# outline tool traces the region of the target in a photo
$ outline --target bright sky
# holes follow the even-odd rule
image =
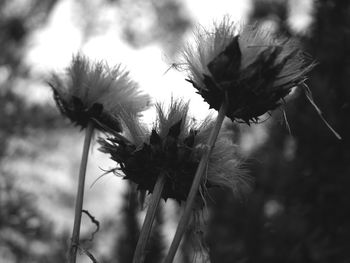
[[[167,54],[164,53],[158,44],[149,45],[143,48],[135,49],[128,45],[118,34],[116,28],[109,28],[105,34],[93,37],[83,44],[82,34],[74,23],[74,5],[72,0],[62,0],[57,6],[49,21],[48,25],[34,36],[32,42],[32,48],[28,54],[27,61],[31,65],[32,71],[36,74],[46,74],[53,70],[61,71],[68,65],[73,54],[80,50],[92,59],[107,61],[110,65],[114,65],[118,63],[123,63],[130,71],[132,77],[140,84],[141,88],[151,95],[155,101],[162,101],[168,102],[172,94],[176,97],[182,97],[186,99],[191,99],[191,105],[192,113],[199,119],[204,118],[208,113],[208,106],[189,84],[184,80],[185,75],[175,70],[170,70],[164,74],[170,66],[166,60]],[[249,8],[250,1],[233,0],[229,1],[221,0],[212,1],[190,0],[185,2],[194,22],[205,26],[211,24],[214,20],[218,20],[224,15],[229,13],[233,20],[241,20]],[[106,20],[110,19],[111,23],[115,22],[117,16],[110,10],[104,10]],[[153,120],[153,111],[145,113],[145,121],[151,123]],[[44,97],[41,90],[36,96],[39,100]],[[191,37],[191,32],[186,36]],[[47,95],[52,96],[48,91]]]
[[[148,45],[143,48],[136,49],[132,47],[121,38],[117,27],[109,27],[104,35],[92,36],[86,43],[83,39],[82,33],[77,26],[76,15],[76,4],[71,0],[61,0],[57,5],[50,18],[48,25],[36,33],[31,40],[31,45],[27,57],[27,62],[35,75],[41,76],[47,74],[52,70],[61,71],[69,64],[73,54],[81,51],[93,59],[106,61],[111,65],[121,63],[129,69],[132,77],[140,84],[141,88],[151,95],[155,101],[169,101],[172,93],[175,97],[191,99],[191,112],[199,118],[204,118],[208,113],[208,108],[199,95],[195,94],[195,90],[184,79],[185,75],[175,70],[170,70],[165,74],[171,63],[166,58],[168,57],[157,43]],[[184,2],[194,22],[206,26],[210,26],[212,22],[220,20],[224,15],[229,14],[234,21],[243,22],[250,8],[251,0],[218,0],[214,1],[188,0]],[[293,27],[297,30],[302,30],[307,24],[311,23],[312,0],[294,0],[290,2],[291,10],[290,14],[293,21]],[[116,25],[120,16],[117,11],[107,7],[102,7],[103,19],[107,24]],[[40,100],[51,96],[50,90],[46,88],[38,89],[38,82],[33,89],[34,99]],[[95,0],[90,8],[99,5],[101,0]],[[153,113],[146,114],[146,118],[151,121]],[[192,35],[189,31],[186,35],[188,41]],[[42,96],[45,89],[47,96]]]

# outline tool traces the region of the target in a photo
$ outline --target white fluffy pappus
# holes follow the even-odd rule
[[[225,50],[235,37],[238,37],[238,42],[242,55],[240,68],[243,69],[252,64],[257,58],[260,53],[269,48],[278,46],[283,48],[283,50],[275,62],[277,64],[281,62],[285,58],[298,49],[300,45],[296,40],[282,36],[276,37],[267,29],[260,28],[258,24],[242,24],[231,21],[226,15],[220,23],[214,23],[212,28],[208,30],[199,25],[194,32],[194,41],[191,43],[187,43],[182,52],[182,57],[179,65],[188,72],[191,80],[198,84],[203,84],[203,74],[212,75],[208,69],[208,64],[216,57]],[[301,75],[306,71],[310,71],[308,67],[304,68],[306,62],[304,57],[300,51],[294,59],[287,60],[283,70],[277,78],[283,79],[288,77],[294,79]],[[314,67],[314,64],[308,66]]]
[[[210,31],[200,27],[194,34],[194,42],[184,47],[179,65],[188,73],[188,79],[198,91],[211,108],[218,110],[225,99],[229,105],[225,115],[233,120],[241,120],[247,123],[256,122],[261,115],[273,110],[283,103],[283,98],[288,95],[292,88],[299,86],[304,87],[304,83],[307,78],[307,73],[316,65],[300,48],[300,44],[294,39],[275,34],[261,27],[257,24],[251,25],[238,24],[231,21],[226,15],[220,23],[214,25]]]
[[[239,44],[242,54],[241,68],[246,68],[256,61],[258,55],[262,52],[266,51],[271,48],[276,47],[282,48],[282,50],[273,62],[276,65],[282,65],[282,70],[275,76],[275,80],[273,84],[274,87],[280,87],[287,83],[294,83],[298,84],[306,80],[306,75],[316,64],[311,58],[311,57],[301,50],[301,44],[295,39],[291,37],[279,36],[275,35],[270,31],[266,29],[260,28],[258,24],[248,25],[242,26],[240,35],[239,36]],[[296,85],[292,87],[298,86]]]
[[[187,43],[182,51],[181,60],[179,64],[183,69],[187,71],[191,80],[200,85],[201,88],[205,88],[203,81],[203,74],[211,75],[208,69],[208,64],[226,48],[237,34],[238,29],[238,25],[226,17],[218,24],[214,22],[212,30],[208,30],[201,26],[197,26],[194,32],[194,38],[192,43]]]
[[[150,98],[147,94],[143,94],[140,90],[137,83],[132,80],[129,76],[129,72],[123,69],[120,64],[112,68],[102,61],[98,62],[92,62],[85,56],[79,54],[74,56],[70,65],[63,74],[52,73],[49,84],[53,89],[56,101],[62,113],[66,115],[73,121],[84,127],[86,121],[91,119],[97,123],[99,128],[111,128],[109,124],[118,122],[122,116],[121,112],[127,112],[134,115],[138,115],[142,111],[148,108],[150,104]],[[99,105],[99,107],[94,106]]]
[[[208,166],[205,174],[205,178],[209,183],[210,185],[231,190],[236,198],[241,199],[245,197],[251,191],[254,180],[249,174],[249,173],[245,167],[245,162],[242,156],[240,156],[239,150],[239,146],[233,142],[233,130],[227,129],[224,125],[220,131],[209,159]],[[200,129],[196,137],[194,145],[196,149],[195,154],[201,156],[202,150],[205,146],[208,139],[207,139],[213,126],[213,122],[209,122]]]

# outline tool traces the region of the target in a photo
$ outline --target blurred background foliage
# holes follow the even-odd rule
[[[350,92],[349,85],[350,55],[349,50],[350,42],[350,2],[345,0],[336,1],[326,0],[314,1],[313,22],[307,33],[297,32],[289,24],[288,14],[293,2],[255,0],[251,20],[275,21],[277,29],[299,37],[305,48],[318,62],[309,79],[308,84],[312,90],[315,100],[329,122],[343,137],[341,141],[333,137],[303,94],[292,99],[285,109],[292,135],[276,120],[272,120],[268,128],[269,138],[249,157],[256,160],[250,167],[256,180],[254,191],[247,202],[242,204],[222,193],[215,195],[216,204],[212,208],[212,217],[208,227],[209,231],[207,241],[211,249],[211,262],[350,262],[350,198],[348,191],[350,184],[350,125],[348,121],[350,112]]]
[[[204,239],[209,249],[204,257],[196,256],[191,247],[201,249],[187,235],[176,262],[201,262],[207,257],[212,263],[251,262],[350,262],[350,154],[349,136],[350,132],[349,114],[350,108],[350,4],[348,0],[289,1],[285,0],[252,0],[248,20],[261,22],[273,27],[275,31],[298,37],[306,50],[318,63],[308,82],[315,100],[329,122],[342,136],[341,142],[333,136],[301,91],[295,91],[284,108],[291,130],[291,135],[282,123],[278,111],[268,122],[252,128],[231,126],[236,132],[235,141],[240,144],[247,159],[247,166],[256,180],[252,194],[245,200],[234,200],[229,193],[217,190],[212,192],[208,208],[209,216],[204,231],[193,226],[194,232]],[[40,82],[24,58],[32,46],[31,36],[48,24],[55,8],[61,0],[2,0],[0,5],[0,262],[64,262],[70,231],[74,198],[74,179],[78,164],[82,134],[62,118],[52,102],[33,103],[30,99]],[[91,3],[81,0],[74,3],[74,21],[83,35],[82,44],[95,35],[104,35],[107,28],[117,27],[123,39],[135,49],[157,42],[169,57],[175,56],[179,46],[194,22],[184,2],[171,0],[157,1],[100,0]],[[140,229],[142,215],[132,185],[125,184],[119,206],[104,209],[109,211],[98,218],[102,227],[92,243],[88,240],[95,227],[87,218],[84,223],[82,238],[84,247],[94,254],[99,262],[130,262]],[[171,218],[175,223],[180,211],[174,204],[170,210],[164,206],[158,213],[146,262],[159,262],[168,245],[170,229],[174,229],[174,224],[168,223]],[[305,9],[309,10],[310,25],[301,31],[298,22]],[[120,24],[109,24],[105,10],[116,9]],[[86,201],[101,207],[98,197],[102,195],[99,187]],[[249,151],[244,151],[248,142],[253,145]],[[96,175],[102,174],[95,162]],[[81,262],[89,262],[88,257],[81,257]]]

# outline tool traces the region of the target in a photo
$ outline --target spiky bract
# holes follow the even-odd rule
[[[121,112],[128,112],[131,114],[136,115],[141,111],[146,109],[149,105],[150,99],[148,95],[141,93],[136,83],[130,79],[129,72],[122,69],[120,64],[111,69],[105,62],[91,62],[84,56],[79,54],[74,56],[70,65],[66,70],[65,74],[60,75],[53,73],[48,83],[52,88],[54,93],[54,97],[61,112],[74,122],[84,128],[90,120],[94,122],[96,127],[101,130],[110,130],[118,132],[122,130],[120,122]]]
[[[121,171],[125,174],[124,178],[132,181],[137,184],[139,190],[147,190],[152,193],[157,178],[163,174],[166,178],[166,182],[162,194],[163,199],[173,198],[180,202],[186,199],[202,154],[209,133],[212,127],[208,120],[200,125],[196,125],[190,121],[188,114],[188,104],[181,101],[172,101],[169,109],[166,113],[161,105],[157,105],[157,114],[158,118],[155,126],[152,131],[147,133],[142,143],[136,141],[132,138],[140,138],[138,131],[136,136],[131,136],[130,142],[126,142],[117,138],[110,138],[106,140],[100,140],[102,151],[111,155],[111,158],[119,164]],[[202,184],[202,189],[217,186],[231,188],[235,194],[240,194],[248,188],[249,182],[249,178],[241,167],[241,163],[238,158],[236,146],[229,140],[227,135],[222,131],[216,144],[209,162],[205,179]],[[144,129],[133,129],[139,131]]]
[[[247,123],[256,122],[260,116],[278,107],[285,96],[295,87],[303,83],[306,79],[306,75],[312,68],[314,64],[308,60],[300,49],[298,43],[292,39],[276,36],[263,30],[256,25],[246,25],[238,26],[225,17],[222,22],[214,27],[212,32],[200,28],[195,36],[195,44],[186,46],[183,55],[185,68],[189,73],[189,80],[211,107],[218,111],[225,98],[229,106],[226,115],[232,120],[242,120]]]

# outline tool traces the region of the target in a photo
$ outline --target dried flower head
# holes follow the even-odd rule
[[[137,184],[139,190],[145,190],[152,192],[157,178],[161,175],[165,176],[166,180],[162,195],[163,199],[173,198],[180,202],[186,199],[206,143],[207,137],[213,125],[208,121],[198,126],[190,122],[188,115],[188,104],[181,101],[172,101],[169,109],[166,113],[162,106],[157,104],[157,122],[152,131],[145,134],[141,140],[140,131],[144,130],[143,128],[133,129],[136,133],[131,132],[130,141],[126,142],[118,138],[111,138],[99,141],[102,146],[101,151],[110,154],[112,159],[118,163],[120,167],[119,169],[124,173],[124,178],[132,181]],[[242,169],[242,164],[239,160],[236,147],[228,137],[226,133],[222,132],[219,137],[211,156],[206,174],[206,179],[202,185],[202,191],[210,187],[219,186],[231,188],[235,194],[240,194],[248,188],[250,182],[249,177]],[[125,125],[128,127],[136,125]]]
[[[189,73],[189,80],[211,107],[218,110],[226,98],[229,107],[226,114],[232,120],[240,120],[248,123],[257,121],[260,116],[278,107],[286,95],[290,92],[292,88],[301,85],[306,79],[306,75],[312,68],[314,64],[307,59],[296,41],[283,37],[276,36],[263,30],[256,25],[252,26],[248,25],[238,26],[225,17],[221,23],[214,26],[214,30],[210,32],[200,28],[195,36],[195,44],[186,47],[183,54],[185,68]]]
[[[49,82],[53,90],[55,100],[61,112],[73,122],[85,128],[90,120],[95,123],[95,127],[101,130],[106,130],[118,132],[122,130],[120,119],[122,111],[129,112],[136,115],[140,112],[148,107],[150,100],[149,96],[141,93],[136,83],[130,79],[128,71],[123,70],[120,64],[112,68],[102,62],[92,63],[84,56],[79,54],[73,57],[71,64],[66,70],[66,74],[60,75],[53,73]]]

